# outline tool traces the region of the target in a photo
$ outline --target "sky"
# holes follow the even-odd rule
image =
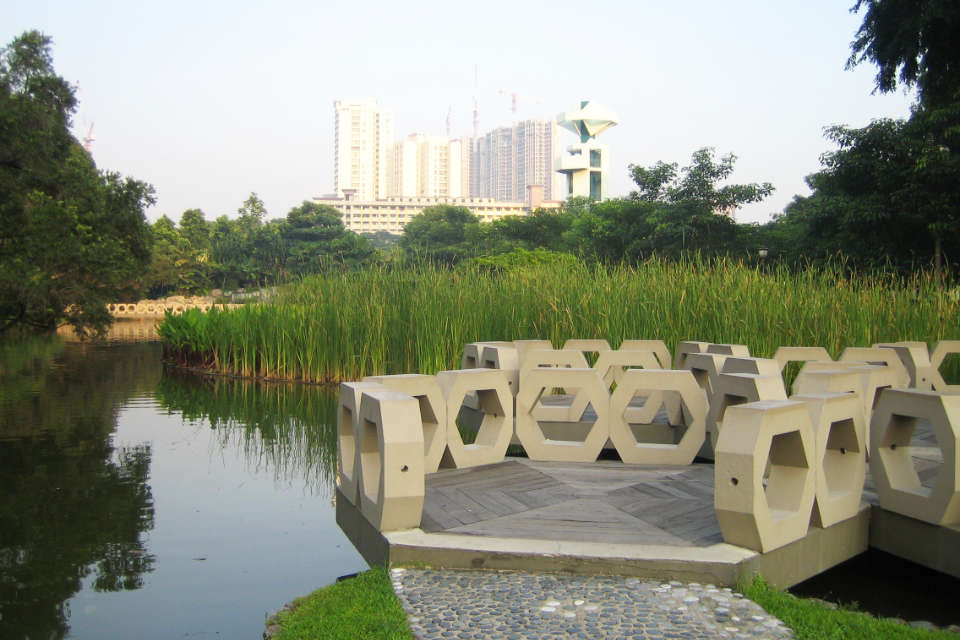
[[[55,71],[79,88],[82,105],[74,120],[78,138],[93,124],[93,156],[99,167],[150,182],[156,189],[157,204],[146,212],[151,221],[165,214],[176,220],[188,208],[201,208],[209,221],[223,214],[233,217],[251,191],[262,197],[270,217],[282,217],[295,205],[333,189],[333,100],[373,98],[394,111],[396,137],[418,132],[444,136],[448,109],[452,112],[452,136],[471,135],[474,95],[479,102],[481,132],[511,123],[510,99],[499,90],[520,93],[519,119],[550,117],[589,98],[617,112],[621,123],[599,136],[610,152],[609,193],[615,197],[631,192],[628,164],[648,166],[662,160],[685,166],[696,149],[707,146],[738,156],[731,182],[772,182],[774,195],[737,213],[738,222],[765,222],[798,195],[809,194],[803,177],[818,170],[820,155],[834,148],[823,136],[823,128],[836,123],[858,128],[879,117],[907,117],[913,94],[872,95],[875,70],[869,63],[845,71],[850,43],[863,17],[848,13],[853,0],[810,0],[790,3],[755,0],[536,2],[382,2],[169,0],[162,2],[8,0],[0,11],[0,43],[5,45],[25,30],[37,29],[52,37]],[[563,132],[563,144],[575,142],[573,133]]]

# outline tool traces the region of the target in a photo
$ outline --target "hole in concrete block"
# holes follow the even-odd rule
[[[912,465],[922,487],[928,491],[932,491],[937,481],[939,472],[943,465],[943,454],[934,430],[928,421],[924,419],[915,419],[915,425],[910,438],[909,449]]]
[[[732,477],[730,480],[731,485],[733,486],[737,486],[739,483],[739,479],[735,477]]]
[[[588,403],[579,415],[571,415],[572,405],[580,389],[573,387],[565,389],[556,388],[550,389],[542,388],[531,412],[541,433],[543,439],[556,442],[568,442],[572,444],[583,444],[593,428],[598,418],[592,404]],[[562,411],[569,412],[564,417],[558,414]]]
[[[340,451],[343,467],[349,471],[351,476],[356,472],[353,469],[354,459],[356,451],[356,441],[358,434],[354,433],[353,422],[353,413],[351,409],[345,406],[341,406],[341,432],[339,437]]]
[[[749,402],[749,398],[742,396],[731,394],[723,394],[719,401],[720,403],[717,415],[717,422],[722,423],[727,408]]]
[[[364,419],[361,428],[362,432],[360,444],[361,448],[360,455],[361,459],[363,491],[369,499],[375,503],[379,503],[379,486],[381,470],[381,462],[377,432],[377,426],[374,422]]]
[[[423,426],[424,448],[425,453],[430,450],[435,438],[440,434],[441,426],[433,406],[426,395],[413,396],[419,401],[421,420]]]
[[[857,441],[854,421],[850,418],[834,422],[830,425],[829,429],[824,457],[822,463],[828,491],[832,493],[841,493],[858,489],[849,485],[850,472],[848,471],[853,462],[848,456],[861,454]]]
[[[949,385],[960,385],[960,353],[948,353],[944,358],[938,370],[945,383]]]
[[[493,446],[496,442],[498,434],[498,425],[488,418],[501,418],[505,416],[506,412],[500,402],[499,394],[493,389],[477,390],[478,403],[483,416],[474,443],[479,446]]]
[[[794,515],[800,507],[806,477],[809,472],[809,464],[804,453],[800,433],[796,431],[775,435],[772,439],[768,455],[768,477],[763,489],[768,507],[774,520]]]
[[[408,467],[407,465],[402,465],[401,469],[401,472],[407,472],[409,468]]]

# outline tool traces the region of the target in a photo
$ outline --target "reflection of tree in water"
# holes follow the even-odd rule
[[[153,500],[147,484],[151,455],[149,446],[114,449],[110,444],[119,406],[131,396],[155,386],[160,370],[156,347],[148,344],[130,348],[66,347],[55,341],[42,340],[0,346],[0,637],[62,638],[69,631],[67,602],[89,577],[95,590],[110,591],[139,588],[155,562],[142,543],[141,534],[153,527]]]
[[[206,420],[215,431],[222,448],[236,446],[243,451],[247,464],[255,470],[270,468],[276,480],[291,483],[302,481],[307,488],[331,497],[336,468],[336,426],[335,421],[337,400],[335,390],[311,385],[254,382],[216,376],[202,376],[170,369],[159,383],[155,394],[156,400],[169,410],[181,413],[184,419],[192,421]]]

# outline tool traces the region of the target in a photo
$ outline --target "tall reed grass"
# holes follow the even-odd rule
[[[544,264],[494,271],[474,265],[452,269],[425,266],[415,269],[372,268],[356,272],[310,277],[284,289],[275,301],[231,311],[192,312],[167,317],[160,329],[168,357],[235,375],[326,382],[384,373],[431,372],[459,367],[462,345],[471,341],[546,338],[558,346],[571,337],[605,337],[615,349],[623,339],[660,338],[672,349],[683,339],[747,344],[754,355],[771,356],[779,345],[821,345],[837,356],[846,346],[867,345],[880,341],[921,340],[931,344],[942,338],[960,338],[960,303],[925,273],[908,280],[882,275],[851,277],[831,266],[796,272],[778,268],[766,271],[728,260],[650,261],[638,266],[590,266],[582,263]]]

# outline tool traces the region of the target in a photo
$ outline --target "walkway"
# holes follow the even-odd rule
[[[753,602],[727,588],[677,582],[665,583],[613,576],[581,576],[565,574],[397,568],[391,570],[393,587],[405,610],[412,630],[417,640],[511,640],[576,638],[585,640],[642,639],[646,640],[720,638],[736,639],[757,638],[784,639],[793,637],[792,631]]]

